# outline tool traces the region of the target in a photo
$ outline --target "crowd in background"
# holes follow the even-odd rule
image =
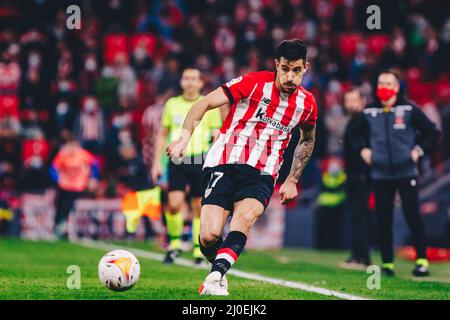
[[[239,75],[258,70],[274,70],[274,50],[282,39],[299,38],[307,44],[310,67],[303,80],[303,86],[314,93],[319,107],[319,121],[315,154],[307,176],[319,176],[324,167],[322,160],[342,155],[342,136],[348,116],[342,106],[343,93],[352,85],[359,85],[370,99],[375,78],[380,69],[394,66],[401,72],[404,92],[443,130],[443,142],[429,165],[437,170],[450,156],[450,5],[447,0],[380,1],[382,30],[369,30],[366,26],[368,1],[348,0],[167,0],[137,1],[115,0],[94,1],[34,0],[24,1],[0,0],[0,199],[6,199],[21,192],[40,190],[54,186],[58,178],[50,169],[55,170],[55,156],[65,144],[78,145],[92,156],[89,161],[98,169],[95,185],[87,178],[83,190],[98,198],[120,196],[130,188],[138,188],[143,184],[141,177],[151,166],[152,152],[162,108],[167,98],[179,93],[179,79],[184,66],[193,65],[201,70],[205,79],[204,94]],[[66,8],[75,2],[81,7],[81,30],[68,30]],[[312,185],[318,181],[312,177]]]

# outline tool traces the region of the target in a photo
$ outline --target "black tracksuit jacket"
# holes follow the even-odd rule
[[[440,132],[436,127],[420,109],[404,98],[398,97],[396,103],[387,111],[384,110],[380,102],[378,101],[366,107],[356,120],[353,130],[349,133],[353,142],[357,144],[356,148],[360,150],[365,147],[372,148],[372,154],[371,177],[374,180],[393,180],[405,178],[412,178],[418,176],[418,169],[411,157],[411,150],[418,144],[426,153],[430,152],[437,146],[440,136]]]

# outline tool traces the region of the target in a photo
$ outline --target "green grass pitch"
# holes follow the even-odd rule
[[[215,299],[278,299],[337,299],[333,297],[253,280],[243,279],[229,274],[229,285],[230,297],[212,297],[198,296],[197,289],[206,275],[206,271],[177,265],[164,265],[160,262],[137,256],[141,265],[141,278],[135,287],[125,292],[113,292],[102,286],[97,278],[97,265],[105,250],[87,248],[67,242],[36,242],[13,239],[0,239],[0,300],[9,299],[168,299],[200,299],[204,300]],[[373,299],[450,299],[450,263],[431,265],[432,276],[427,279],[414,279],[411,274],[412,262],[397,259],[396,264],[397,276],[393,278],[381,278],[381,289],[367,289],[367,279],[370,275],[363,271],[347,270],[341,269],[336,265],[347,257],[347,252],[320,252],[312,250],[282,249],[284,250],[253,251],[249,250],[243,253],[235,265],[236,269],[279,279],[294,281],[357,296]],[[78,265],[81,271],[81,290],[69,290],[65,283],[70,276],[66,269],[71,265]],[[143,243],[115,242],[117,249],[133,248],[158,251],[151,243]],[[380,262],[374,254],[375,264]],[[185,258],[190,259],[189,254],[184,254]]]

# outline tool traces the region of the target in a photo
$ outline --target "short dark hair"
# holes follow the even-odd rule
[[[186,65],[185,67],[184,65],[182,72],[186,71],[187,70],[197,70],[200,74],[201,72],[201,71],[199,67],[192,65]]]
[[[200,68],[194,65],[188,65],[184,67],[182,71],[182,75],[185,71],[190,70],[195,70],[199,72],[199,75],[201,80],[204,80],[202,70],[201,72]]]
[[[279,62],[282,56],[289,61],[293,61],[301,59],[306,63],[307,48],[305,44],[301,40],[297,39],[291,39],[289,40],[285,40],[281,42],[278,46],[276,53],[276,58]]]
[[[353,92],[357,92],[361,98],[364,98],[365,97],[360,87],[358,86],[351,86],[349,89],[344,92],[344,96],[349,93]]]
[[[401,78],[400,79],[400,74],[396,69],[392,68],[388,68],[383,70],[379,73],[377,78],[382,74],[391,74],[395,77],[398,82],[400,82]]]

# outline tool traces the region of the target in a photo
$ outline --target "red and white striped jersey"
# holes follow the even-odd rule
[[[276,72],[261,71],[250,73],[232,80],[222,86],[230,101],[231,105],[229,113],[222,126],[218,135],[205,160],[204,168],[227,164],[246,164],[260,170],[265,174],[272,175],[276,181],[278,173],[283,161],[283,154],[289,142],[293,128],[297,126],[305,130],[312,128],[316,123],[317,115],[317,106],[313,95],[301,86],[292,94],[283,93],[275,85]]]

